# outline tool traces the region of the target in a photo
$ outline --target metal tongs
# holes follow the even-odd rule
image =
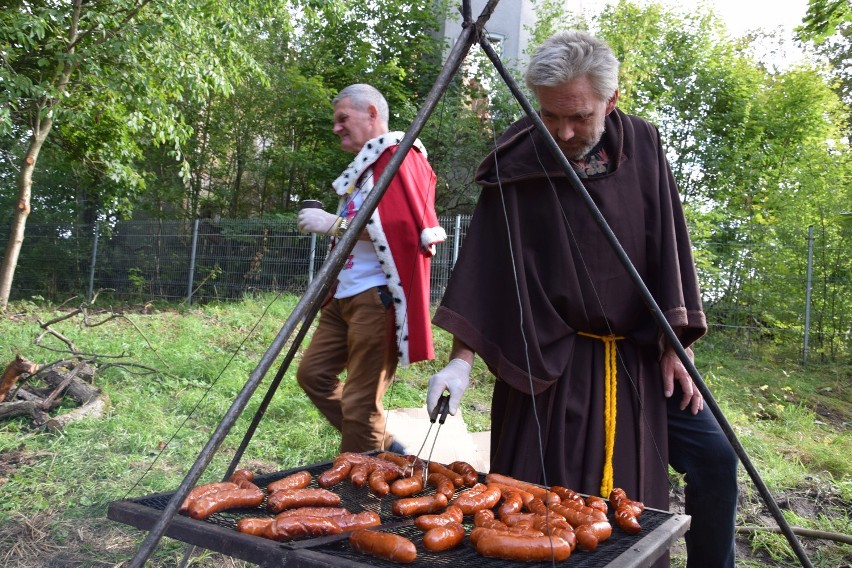
[[[445,423],[449,410],[449,394],[444,393],[439,400],[435,407],[430,414],[430,425],[422,443],[416,455],[419,457],[427,442],[433,426],[437,419],[438,425],[434,439],[427,458],[424,466],[428,468],[428,464],[431,460],[431,456],[434,450],[435,444],[442,425]]]

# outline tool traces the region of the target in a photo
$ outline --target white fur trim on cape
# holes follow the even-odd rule
[[[332,184],[337,194],[341,196],[353,190],[356,183],[361,176],[378,158],[388,147],[398,145],[404,137],[405,132],[392,131],[367,141],[355,158]],[[427,152],[420,140],[416,139],[413,144],[426,158]]]
[[[410,365],[407,312],[407,301],[397,267],[394,261],[387,237],[382,225],[378,206],[367,223],[367,230],[385,276],[388,289],[393,299],[396,322],[396,339],[401,366]],[[337,179],[332,184],[336,192],[343,200],[345,194],[353,190],[357,182],[387,148],[399,144],[404,136],[404,132],[390,132],[367,142],[357,156]],[[368,176],[362,181],[361,190],[365,199],[373,189],[374,183],[372,176]],[[426,150],[418,138],[413,145],[426,157]]]

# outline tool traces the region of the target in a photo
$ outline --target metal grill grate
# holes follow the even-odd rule
[[[215,514],[203,521],[178,515],[174,523],[177,527],[171,537],[263,565],[294,566],[328,565],[398,567],[398,564],[358,553],[349,547],[347,534],[283,543],[242,534],[235,530],[236,524],[243,517],[272,517],[263,502],[258,508],[235,509]],[[391,511],[392,497],[381,498],[371,493],[367,487],[355,488],[348,479],[330,488],[341,497],[341,505],[352,512],[373,511],[380,516],[383,525],[378,529],[406,536],[416,544],[418,556],[412,566],[467,568],[498,568],[516,566],[515,562],[479,556],[467,538],[456,549],[435,553],[426,550],[422,543],[422,532],[412,524],[412,519],[395,517]],[[579,567],[631,566],[623,560],[643,548],[647,549],[636,557],[647,560],[649,544],[655,558],[662,554],[674,538],[686,531],[688,520],[671,529],[672,514],[647,508],[641,518],[642,531],[637,535],[628,535],[614,527],[612,536],[592,552],[576,551],[560,566]],[[153,495],[110,505],[109,518],[141,528],[149,528],[166,507],[174,493]],[[327,462],[256,477],[255,483],[264,489],[271,482],[301,470],[309,470],[314,478],[310,486],[318,488],[315,477],[332,465]],[[524,563],[525,566],[547,566],[551,562],[539,563]],[[471,518],[465,518],[465,524],[468,534],[472,526]],[[422,494],[432,493],[435,489],[429,486]]]

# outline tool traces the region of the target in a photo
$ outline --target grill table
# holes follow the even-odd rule
[[[198,520],[179,514],[175,515],[165,534],[174,539],[266,567],[310,568],[331,566],[350,567],[387,567],[398,568],[403,565],[355,552],[348,544],[348,533],[297,541],[281,542],[241,533],[235,529],[238,520],[245,517],[272,517],[263,502],[259,507],[251,509],[233,509],[216,514],[204,520]],[[558,564],[567,568],[598,568],[647,567],[664,554],[676,539],[684,534],[689,526],[690,517],[646,507],[639,520],[643,530],[638,535],[628,535],[617,528],[610,512],[610,520],[613,525],[613,535],[592,552],[575,550],[569,559]],[[379,514],[383,524],[375,529],[399,534],[410,538],[417,546],[417,558],[409,567],[493,568],[514,567],[518,562],[481,557],[466,538],[457,548],[436,553],[426,550],[422,543],[422,532],[413,525],[413,517],[402,518],[392,515],[391,506],[395,498],[391,495],[380,497],[372,494],[367,487],[356,488],[347,479],[329,489],[341,496],[341,505],[354,513],[370,510]],[[109,504],[107,515],[108,519],[149,531],[158,520],[174,493],[155,494],[130,500],[114,501]],[[310,487],[318,487],[315,476],[332,466],[330,461],[256,477],[254,481],[262,489],[271,482],[301,470],[309,470],[314,477]],[[523,566],[538,567],[552,566],[552,562],[530,563]],[[472,517],[465,517],[464,525],[468,533],[472,527]],[[434,487],[427,487],[420,495],[434,493]]]

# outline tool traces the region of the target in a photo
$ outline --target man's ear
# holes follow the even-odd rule
[[[368,113],[371,119],[375,120],[378,116],[378,111],[377,107],[373,104],[369,104],[368,107]]]
[[[605,114],[609,114],[615,109],[619,94],[619,90],[616,90],[607,102],[606,107]]]

